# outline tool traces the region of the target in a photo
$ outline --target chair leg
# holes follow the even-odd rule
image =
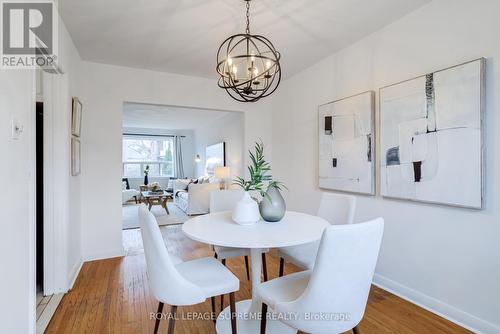
[[[221,313],[224,309],[224,296],[222,293],[220,301],[221,305],[220,304],[221,309]],[[222,259],[222,261],[221,261],[224,266],[226,266],[226,259]]]
[[[215,316],[216,312],[215,308],[216,310],[215,303],[215,297],[211,297],[211,305],[212,313],[212,317],[214,324],[216,323],[216,319]]]
[[[234,292],[231,292],[229,296],[230,300],[230,308],[231,322],[232,334],[237,334],[237,325],[235,299]]]
[[[282,277],[284,272],[284,265],[285,263],[284,258],[280,258],[279,273],[279,277]]]
[[[360,330],[359,330],[358,326],[356,326],[352,329],[354,334],[361,334]]]
[[[164,303],[163,302],[159,302],[158,309],[157,311],[155,325],[154,330],[154,334],[157,334],[161,318],[162,318],[161,314],[164,306]]]
[[[264,281],[265,283],[268,279],[267,272],[267,268],[266,257],[265,253],[262,253],[262,259],[263,271],[263,275]]]
[[[172,334],[174,333],[175,321],[176,314],[177,308],[177,306],[172,306],[171,309],[171,319],[169,320],[168,329],[168,334]]]
[[[260,334],[265,334],[266,330],[267,316],[267,308],[268,308],[267,304],[263,303],[262,304],[261,317]]]
[[[244,256],[245,261],[245,265],[247,277],[247,280],[250,280],[249,271],[249,267],[248,256]]]
[[[137,196],[134,196],[135,202],[135,204],[138,204],[138,201]]]

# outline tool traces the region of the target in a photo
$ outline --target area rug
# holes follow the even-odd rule
[[[181,224],[190,218],[173,203],[168,203],[168,207],[170,214],[168,215],[165,210],[161,206],[157,205],[153,205],[151,211],[156,218],[159,226],[170,225],[174,225]],[[123,215],[123,229],[128,229],[139,228],[138,209],[141,204],[127,204],[122,207]]]

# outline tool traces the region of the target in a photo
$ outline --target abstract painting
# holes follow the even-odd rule
[[[205,164],[205,170],[206,174],[210,177],[214,176],[216,166],[217,167],[221,167],[226,165],[225,158],[225,142],[219,142],[221,143],[214,144],[206,147],[205,158],[206,163]]]
[[[473,208],[482,208],[482,110],[484,59],[480,59],[389,86],[380,89],[380,183],[382,196]]]
[[[373,129],[374,117],[374,92],[370,91],[319,106],[319,188],[367,194],[374,194],[374,133]]]

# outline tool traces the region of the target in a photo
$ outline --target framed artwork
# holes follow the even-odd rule
[[[79,137],[80,137],[81,131],[82,108],[82,103],[77,97],[73,97],[72,100],[72,110],[71,127],[71,131],[72,135]]]
[[[319,159],[319,167],[318,180],[320,188],[365,194],[374,194],[374,151],[374,91],[370,91],[345,98],[322,105],[318,107],[319,121],[318,135]]]
[[[483,149],[482,130],[485,59],[479,59],[388,86],[380,89],[380,146],[381,150],[380,169],[381,195],[387,197],[481,209],[483,201]]]
[[[207,175],[211,177],[214,176],[216,166],[217,167],[221,167],[226,165],[225,156],[225,142],[220,142],[206,147],[205,158],[206,163],[205,168]]]
[[[77,137],[72,137],[71,140],[71,174],[72,176],[76,176],[80,174],[81,172],[81,146],[80,141]]]

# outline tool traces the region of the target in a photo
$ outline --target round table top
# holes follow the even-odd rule
[[[231,217],[231,212],[227,211],[208,214],[192,218],[184,223],[182,229],[185,234],[190,238],[197,241],[209,244],[228,247],[247,248],[270,248],[292,246],[303,244],[316,241],[320,239],[323,232],[324,228],[330,225],[326,220],[320,217],[298,212],[288,211],[280,222],[266,222],[262,220],[252,225],[246,226],[240,225],[234,222]]]

